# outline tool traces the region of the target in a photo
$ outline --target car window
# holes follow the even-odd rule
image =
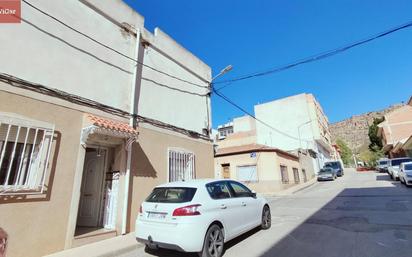
[[[405,170],[412,170],[412,164],[405,164],[404,167]]]
[[[207,190],[212,199],[224,199],[229,198],[231,197],[230,192],[230,191],[226,182],[224,181],[219,181],[221,182],[217,182],[211,183],[206,185]]]
[[[147,197],[146,202],[170,203],[179,203],[190,202],[193,198],[195,194],[197,189],[196,188],[180,187],[158,187],[153,190],[151,194]]]
[[[395,159],[391,160],[391,166],[398,166],[402,163],[404,162],[408,162],[412,161],[412,159],[406,158],[402,159]]]
[[[250,197],[252,193],[248,188],[241,184],[237,182],[231,181],[229,183],[232,189],[235,196],[236,197]]]

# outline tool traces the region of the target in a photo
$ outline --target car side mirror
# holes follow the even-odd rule
[[[250,195],[252,196],[250,197],[256,198],[257,197],[257,193],[253,190],[252,190]]]

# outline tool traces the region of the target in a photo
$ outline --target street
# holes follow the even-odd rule
[[[412,225],[412,188],[407,188],[398,182],[392,182],[387,174],[371,172],[357,172],[347,168],[344,177],[339,178],[335,181],[327,182],[319,182],[290,196],[278,197],[269,199],[272,212],[272,226],[270,230],[264,231],[256,229],[226,244],[225,257],[277,256],[282,257],[332,257],[337,256],[370,257],[392,257],[411,256]],[[142,256],[193,257],[198,255],[182,253],[166,250],[160,250],[149,254],[144,252],[142,247],[132,252],[121,256],[123,257]]]

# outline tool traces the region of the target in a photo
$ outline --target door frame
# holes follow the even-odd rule
[[[96,227],[100,227],[102,225],[101,222],[104,214],[102,213],[102,209],[104,202],[103,200],[104,196],[104,188],[105,176],[108,170],[108,165],[109,149],[110,148],[96,145],[91,145],[87,144],[85,147],[84,159],[83,163],[87,162],[86,161],[86,153],[87,153],[86,149],[89,148],[96,149],[96,151],[99,149],[104,150],[105,154],[103,166],[103,172],[101,184],[101,189],[98,207],[99,205],[98,214],[98,226]],[[84,174],[85,176],[84,169],[84,164],[83,166],[82,175],[80,183],[80,192],[81,192],[83,184]],[[78,217],[80,209],[81,198],[81,194],[78,203],[78,211],[76,219],[76,226],[77,228]],[[104,213],[104,208],[103,211]]]

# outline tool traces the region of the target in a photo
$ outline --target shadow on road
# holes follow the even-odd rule
[[[385,173],[386,174],[381,173],[383,174],[379,174],[376,176],[376,180],[379,181],[392,181],[391,176],[390,178],[389,174]]]
[[[197,253],[186,253],[163,249],[155,250],[149,250],[148,248],[147,253],[148,253],[155,256],[164,257],[198,257]],[[260,228],[256,228],[252,230],[226,243],[225,242],[225,247],[224,251],[226,251],[232,247],[253,235],[257,233],[262,230]]]
[[[412,241],[412,190],[401,184],[397,183],[389,187],[357,188],[349,188],[345,189],[286,236],[271,246],[261,257],[269,257],[273,256],[286,257],[362,257],[368,256],[373,257],[404,257],[411,256],[410,246]],[[384,175],[377,180],[389,180],[388,175]]]

